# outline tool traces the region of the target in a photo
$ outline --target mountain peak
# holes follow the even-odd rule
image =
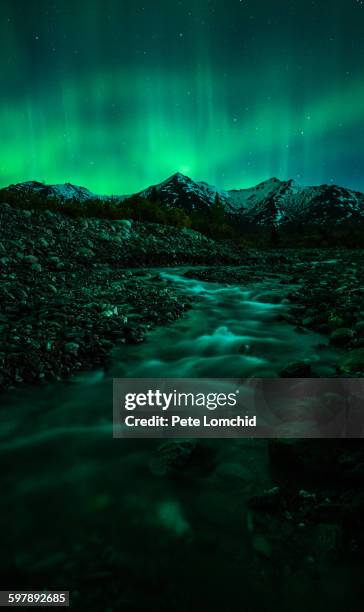
[[[191,178],[187,176],[180,172],[176,172],[167,179],[167,181],[176,180],[174,181],[183,182],[194,182]]]
[[[165,180],[157,185],[153,185],[142,191],[138,195],[144,198],[152,197],[165,205],[184,209],[189,212],[208,209],[214,202],[216,197],[216,193],[218,193],[222,201],[227,201],[228,196],[226,191],[218,189],[212,185],[202,181],[198,182],[185,175],[180,172],[176,172]]]
[[[270,178],[265,180],[257,184],[256,187],[272,185],[278,185],[283,183],[284,181],[281,180],[276,177],[272,177]]]

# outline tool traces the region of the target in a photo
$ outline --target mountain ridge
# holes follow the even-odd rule
[[[77,202],[81,204],[93,199],[111,202],[117,204],[128,198],[148,199],[169,208],[182,208],[187,214],[196,213],[206,213],[218,201],[228,215],[258,226],[278,227],[288,224],[306,224],[310,223],[325,224],[336,224],[352,222],[364,222],[364,194],[335,184],[325,184],[314,186],[301,186],[292,179],[282,180],[274,177],[249,188],[225,190],[203,181],[195,181],[178,172],[161,182],[150,186],[130,196],[98,196],[86,188],[69,183],[49,185],[35,181],[28,181],[12,185],[0,191],[0,193],[19,193],[30,191],[45,199],[55,199],[61,202]]]

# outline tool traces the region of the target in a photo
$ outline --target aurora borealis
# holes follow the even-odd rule
[[[133,193],[178,171],[226,188],[246,187],[273,176],[295,179],[304,184],[333,182],[364,191],[363,155],[364,127],[364,3],[357,0],[126,0],[2,0],[0,25],[2,46],[0,60],[2,80],[0,108],[0,186],[30,179],[81,184],[100,194]]]

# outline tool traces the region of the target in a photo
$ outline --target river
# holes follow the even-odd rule
[[[257,554],[245,502],[253,493],[272,485],[265,440],[230,440],[214,442],[214,468],[208,475],[198,474],[190,481],[174,482],[154,472],[152,457],[157,443],[151,440],[112,440],[112,377],[275,377],[287,362],[309,360],[318,375],[329,376],[334,372],[335,353],[318,347],[326,340],[314,332],[299,333],[279,316],[287,310],[286,287],[273,278],[243,287],[208,283],[185,277],[181,268],[159,271],[167,281],[175,283],[181,291],[196,298],[195,304],[183,318],[168,326],[154,329],[143,344],[123,346],[115,350],[110,370],[79,374],[68,381],[37,388],[18,389],[3,395],[0,437],[0,452],[2,468],[2,502],[3,544],[9,548],[1,563],[2,574],[18,572],[23,584],[31,577],[34,585],[41,581],[49,588],[72,581],[81,589],[98,584],[100,572],[110,577],[114,567],[126,567],[132,597],[137,581],[132,571],[144,571],[144,580],[158,583],[157,573],[168,572],[173,549],[176,573],[185,573],[190,581],[194,571],[207,572],[209,581],[233,579],[229,593],[240,592],[239,576],[250,575],[247,591],[255,598],[260,591],[259,580],[251,567],[252,556]],[[214,565],[214,554],[224,565],[220,572]],[[269,554],[262,543],[260,553]],[[55,578],[49,586],[49,575]]]

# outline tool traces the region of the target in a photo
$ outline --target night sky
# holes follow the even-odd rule
[[[81,184],[100,194],[129,194],[178,172],[228,188],[246,187],[273,176],[283,179],[292,178],[304,184],[335,183],[364,190],[364,0],[128,0],[0,0],[1,79],[0,118],[0,185],[31,179]]]

